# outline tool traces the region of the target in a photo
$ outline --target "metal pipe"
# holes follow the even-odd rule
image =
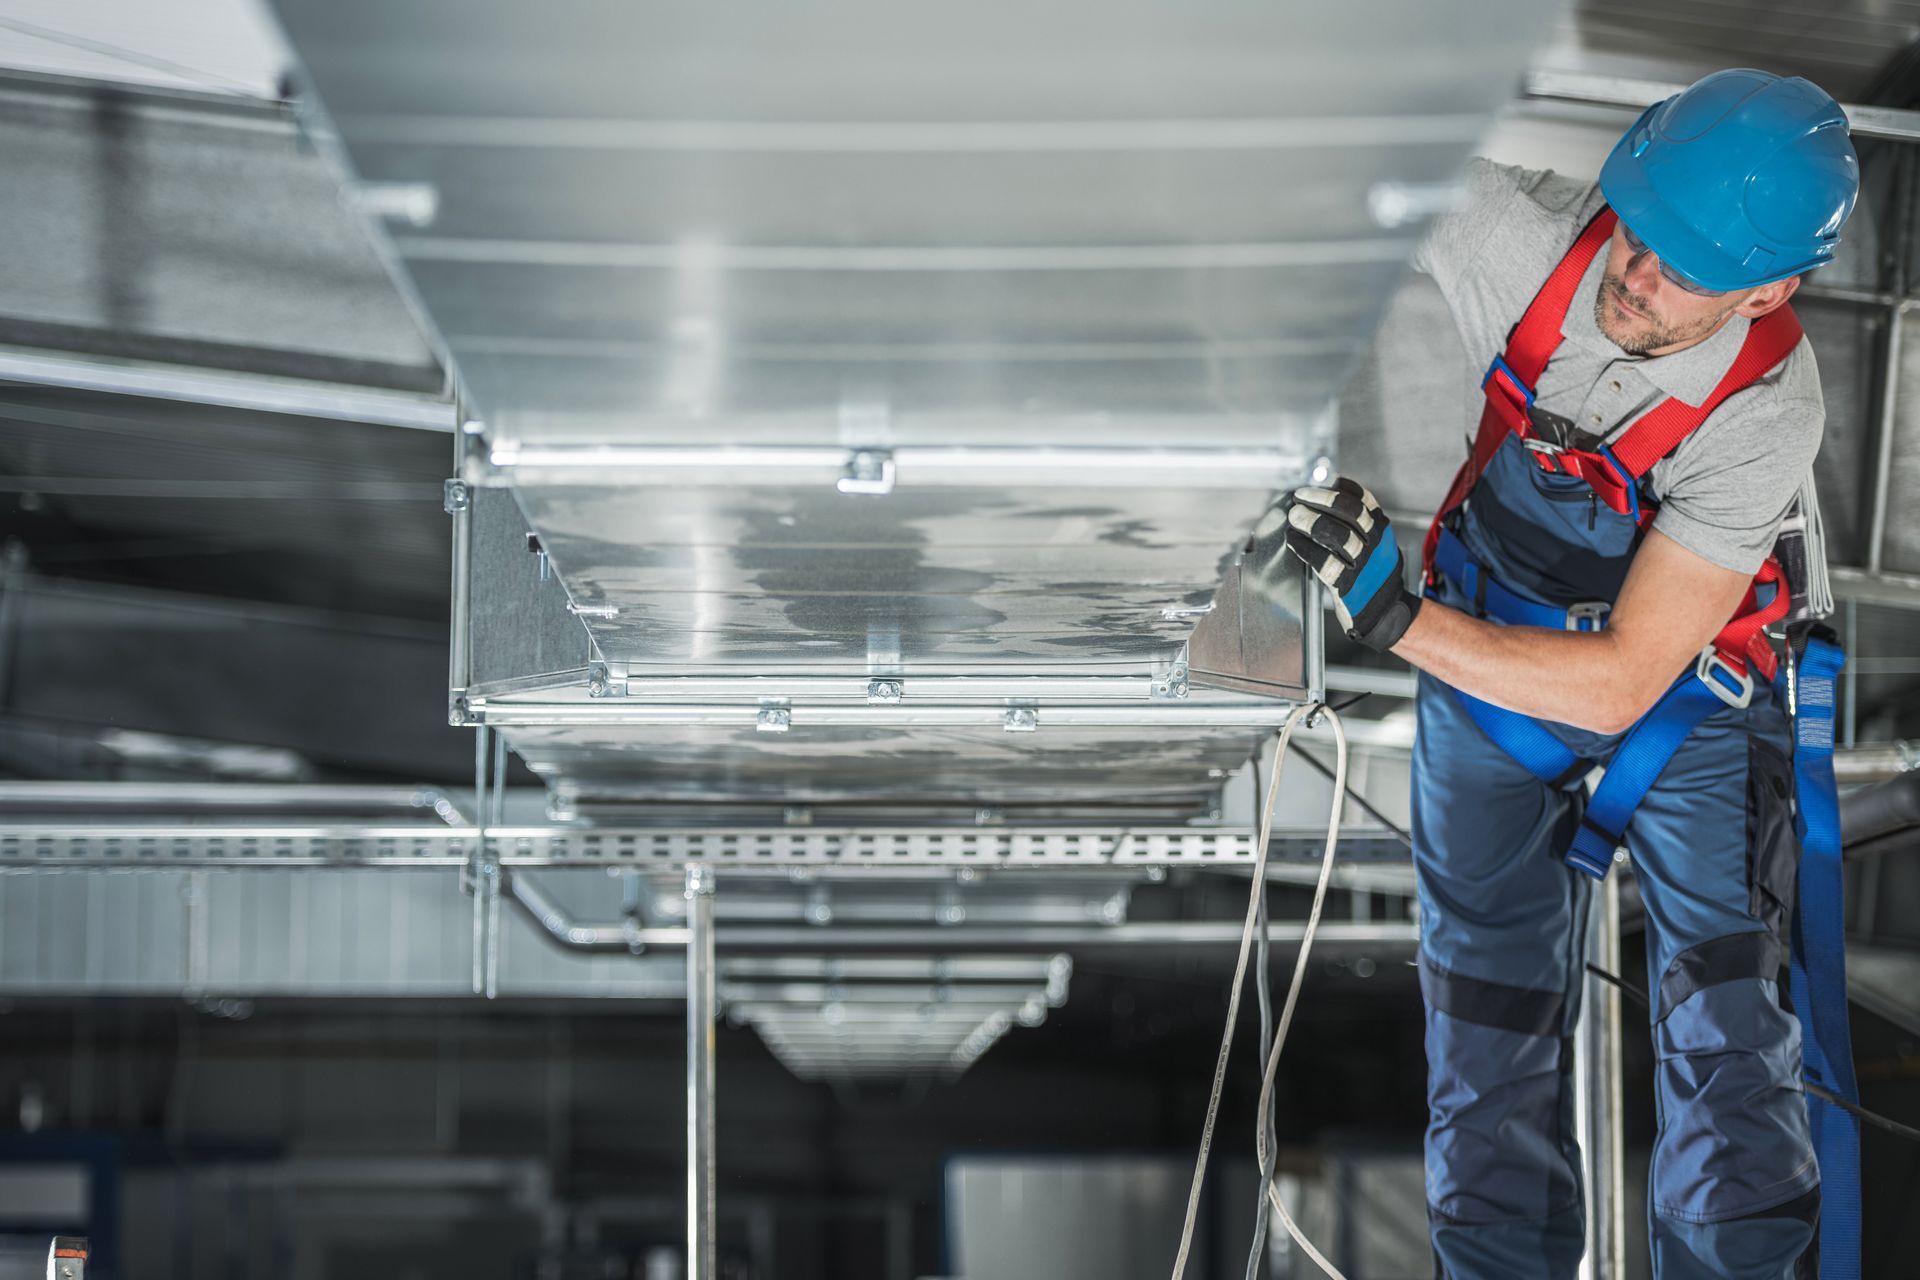
[[[1325,690],[1368,694],[1400,698],[1413,698],[1417,690],[1417,677],[1411,669],[1377,669],[1331,664],[1324,668]]]
[[[715,958],[713,881],[710,869],[697,864],[687,867],[685,886],[688,918],[686,964],[687,988],[687,1174],[688,1280],[716,1280],[718,1274],[715,1229],[716,1170],[715,1165]]]
[[[1920,609],[1920,575],[1893,573],[1884,571],[1872,572],[1853,566],[1833,565],[1829,573],[1836,597],[1861,603],[1904,609]]]
[[[1868,573],[1876,574],[1882,571],[1896,425],[1897,395],[1906,305],[1891,308],[1885,332],[1885,345],[1868,529],[1865,566]]]
[[[1869,308],[1887,308],[1901,304],[1905,299],[1894,291],[1861,289],[1839,286],[1803,284],[1794,294],[1795,303],[1806,300]]]
[[[336,813],[367,817],[369,822],[414,816],[428,810],[452,828],[472,825],[459,806],[464,802],[434,787],[354,786],[348,785],[115,781],[111,782],[32,780],[0,782],[0,814],[77,811],[94,818],[131,811],[141,820],[167,816],[212,819],[285,816],[291,819],[321,817]]]
[[[262,412],[451,433],[455,425],[455,408],[442,397],[269,375],[222,372],[192,366],[105,359],[17,347],[0,347],[0,380],[94,392],[244,409]]]
[[[1302,570],[1302,639],[1303,679],[1308,685],[1308,701],[1323,701],[1332,680],[1332,672],[1325,662],[1325,609],[1320,580],[1313,574]],[[1354,693],[1368,690],[1354,689]]]
[[[507,743],[504,734],[494,734],[492,772],[488,797],[487,824],[494,827],[504,826],[505,788],[504,781],[507,764]]]
[[[1230,948],[1240,940],[1242,925],[1236,921],[1150,922],[1105,926],[1094,926],[818,927],[761,926],[730,928],[718,948],[730,953],[817,954],[850,951],[889,951],[909,953],[991,951],[1057,951],[1063,949]],[[683,947],[689,944],[691,927],[626,928],[618,926],[583,926],[556,919],[564,933],[581,932],[582,942],[565,941],[571,949],[586,951],[627,951],[637,947]],[[1323,921],[1316,934],[1316,945],[1410,945],[1418,940],[1412,923],[1359,923]],[[1279,945],[1297,945],[1305,929],[1302,922],[1283,922],[1269,926],[1268,942]],[[559,938],[543,919],[540,926]]]
[[[1835,781],[1842,785],[1858,785],[1883,781],[1920,767],[1920,742],[1900,741],[1863,745],[1839,749],[1834,752]]]
[[[470,986],[475,995],[484,994],[486,987],[485,965],[487,909],[484,870],[486,863],[487,830],[484,824],[487,813],[487,772],[489,756],[490,730],[482,724],[475,732],[474,788],[474,814],[479,825],[476,829],[476,838],[467,860],[464,873],[472,898]]]
[[[504,873],[500,865],[496,846],[489,833],[499,828],[504,820],[504,797],[503,782],[506,758],[506,742],[503,735],[495,733],[491,735],[493,753],[485,800],[485,824],[481,829],[477,851],[479,858],[479,890],[485,901],[483,968],[483,995],[490,1000],[496,998],[498,991],[501,898]]]
[[[1579,1141],[1587,1162],[1587,1249],[1580,1268],[1581,1280],[1626,1280],[1625,1189],[1623,1108],[1624,1084],[1621,993],[1610,984],[1586,976],[1583,1009],[1575,1043],[1576,1124]],[[1608,877],[1591,897],[1589,909],[1590,950],[1595,965],[1613,974],[1620,970],[1619,878]]]
[[[582,951],[625,951],[638,956],[646,947],[639,939],[645,929],[631,918],[620,924],[585,925],[580,923],[541,887],[524,873],[502,876],[505,897],[555,942],[566,949]]]

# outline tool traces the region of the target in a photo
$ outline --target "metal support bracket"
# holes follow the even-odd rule
[[[588,665],[587,690],[591,698],[614,698],[625,697],[628,693],[628,668],[625,662],[594,661]]]
[[[1164,677],[1155,679],[1150,688],[1150,698],[1154,700],[1179,700],[1187,698],[1190,691],[1187,663],[1182,661],[1175,664]]]
[[[863,449],[853,452],[848,458],[844,473],[835,485],[841,494],[879,496],[891,493],[895,485],[897,476],[895,460],[890,450]]]

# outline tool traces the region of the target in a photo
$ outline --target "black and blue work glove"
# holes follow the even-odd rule
[[[1306,564],[1332,592],[1335,609],[1350,639],[1376,651],[1387,651],[1402,638],[1421,606],[1421,598],[1406,588],[1400,552],[1387,513],[1366,487],[1343,477],[1328,487],[1301,487],[1280,503],[1262,524],[1267,527],[1283,509],[1285,547]]]

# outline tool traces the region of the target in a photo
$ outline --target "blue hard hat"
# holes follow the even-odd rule
[[[1860,172],[1843,110],[1828,94],[1804,78],[1784,78],[1759,70],[1735,69],[1713,73],[1645,111],[1614,147],[1603,167],[1599,182],[1608,204],[1662,262],[1706,289],[1727,293],[1786,278],[1830,263],[1857,196]]]

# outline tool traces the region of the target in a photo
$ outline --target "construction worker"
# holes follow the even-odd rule
[[[1571,1043],[1584,977],[1589,889],[1625,848],[1644,901],[1660,1126],[1650,1172],[1651,1247],[1660,1278],[1811,1276],[1822,1194],[1801,1074],[1803,1033],[1777,991],[1796,888],[1790,727],[1765,628],[1788,611],[1775,534],[1809,476],[1825,418],[1815,361],[1788,304],[1805,273],[1831,261],[1858,191],[1858,167],[1841,107],[1807,80],[1732,69],[1711,75],[1644,112],[1609,154],[1597,185],[1477,161],[1462,208],[1439,221],[1415,262],[1441,289],[1475,363],[1490,360],[1480,435],[1428,538],[1426,574],[1412,587],[1385,510],[1353,479],[1297,490],[1284,510],[1286,545],[1326,582],[1351,639],[1419,668],[1412,807],[1429,1064],[1427,1177],[1432,1245],[1449,1280],[1574,1277],[1583,1249],[1582,1172],[1573,1130]],[[1606,772],[1590,799],[1580,784],[1597,766]]]

